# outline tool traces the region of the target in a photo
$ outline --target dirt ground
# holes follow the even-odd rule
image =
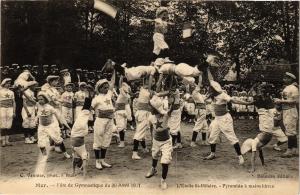
[[[131,159],[132,151],[132,139],[134,131],[130,130],[126,130],[126,148],[117,148],[117,144],[113,141],[107,153],[107,157],[106,161],[112,164],[114,168],[99,170],[95,170],[95,158],[92,149],[93,134],[89,134],[86,140],[86,144],[90,154],[90,159],[88,162],[88,168],[87,177],[84,179],[80,173],[75,177],[71,177],[72,167],[70,159],[64,159],[63,155],[52,151],[47,162],[45,174],[40,177],[34,174],[37,166],[37,162],[40,152],[36,144],[32,145],[25,144],[21,134],[12,137],[16,140],[11,147],[5,147],[1,148],[1,164],[0,193],[16,193],[16,190],[40,192],[62,193],[67,192],[79,193],[83,192],[88,193],[94,193],[115,194],[118,190],[121,194],[134,193],[155,194],[169,192],[173,194],[196,193],[202,192],[216,194],[220,193],[223,194],[254,194],[267,193],[270,188],[275,192],[289,194],[294,194],[298,193],[299,157],[287,159],[279,157],[288,145],[282,146],[283,151],[279,152],[273,150],[272,146],[276,141],[274,138],[269,145],[264,148],[264,151],[266,167],[262,167],[258,158],[256,162],[257,168],[256,173],[247,173],[250,166],[250,155],[245,156],[246,161],[244,166],[238,166],[238,159],[233,148],[223,135],[221,143],[217,145],[217,158],[211,161],[204,161],[202,155],[210,151],[210,147],[198,144],[194,149],[189,146],[192,134],[192,124],[182,123],[182,132],[183,136],[182,140],[184,148],[173,151],[173,159],[169,171],[167,181],[169,186],[168,190],[163,192],[159,188],[161,169],[160,164],[158,167],[158,175],[146,180],[144,176],[151,166],[151,153],[145,154],[140,153],[143,158],[142,160],[135,161]],[[246,138],[254,137],[257,133],[257,120],[236,120],[234,125],[236,133],[242,144]],[[71,152],[70,143],[70,139],[66,139],[65,144],[68,151]],[[147,146],[151,149],[150,133],[147,134]],[[249,189],[250,185],[261,185],[253,188]],[[84,186],[80,187],[80,184],[88,184],[92,186]],[[38,183],[44,183],[47,185],[41,187]],[[200,133],[197,138],[200,139]],[[246,186],[248,190],[244,190]],[[286,187],[289,191],[285,191]]]

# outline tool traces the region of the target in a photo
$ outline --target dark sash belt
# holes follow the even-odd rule
[[[169,129],[168,127],[167,129],[166,129],[162,131],[155,131],[154,135],[154,139],[158,141],[165,141],[169,139],[170,138]]]
[[[98,118],[102,118],[113,119],[114,110],[113,112],[113,110],[99,110],[98,117]]]
[[[125,105],[127,104],[123,103],[116,103],[115,107],[117,112],[117,110],[125,110]]]
[[[222,116],[228,113],[227,104],[222,104],[220,105],[214,105],[214,111],[216,116]]]
[[[148,103],[142,103],[138,102],[137,105],[137,110],[143,110],[147,111],[152,112],[153,109],[152,108],[150,104]]]
[[[196,109],[206,109],[206,107],[204,103],[196,103],[195,106]]]

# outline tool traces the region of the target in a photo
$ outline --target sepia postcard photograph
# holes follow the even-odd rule
[[[1,9],[0,120],[0,194],[103,194],[107,195],[140,194],[164,194],[257,195],[299,195],[299,1],[233,1],[179,0],[0,0]]]

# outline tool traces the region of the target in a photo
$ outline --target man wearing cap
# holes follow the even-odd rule
[[[38,102],[38,109],[37,113],[38,121],[38,146],[40,149],[43,155],[43,159],[41,160],[46,160],[47,158],[47,152],[46,147],[48,146],[49,142],[49,138],[53,141],[57,148],[59,148],[66,158],[71,158],[71,157],[66,151],[65,145],[64,145],[60,130],[58,121],[69,129],[71,129],[70,128],[67,123],[61,115],[55,108],[49,104],[52,100],[45,91],[40,91],[37,96]]]
[[[154,45],[153,50],[153,54],[155,54],[155,57],[159,56],[163,57],[167,57],[169,47],[165,40],[164,34],[166,34],[168,29],[168,25],[174,25],[174,23],[168,22],[167,23],[168,17],[168,9],[169,8],[161,6],[163,7],[159,7],[156,11],[156,19],[154,19],[155,26],[154,31],[153,37]]]
[[[195,85],[191,85],[192,91],[192,96],[195,103],[195,110],[196,116],[195,114],[196,119],[195,124],[193,130],[192,141],[190,145],[192,146],[190,147],[194,147],[197,145],[195,144],[197,137],[198,134],[201,130],[202,137],[202,141],[205,142],[206,140],[206,134],[208,130],[208,126],[206,118],[206,111],[205,98],[200,92],[200,88],[202,84],[202,76],[199,76],[199,78],[198,85],[194,84]]]
[[[2,78],[6,78],[9,77],[9,66],[4,66],[1,71],[1,76]]]
[[[54,64],[50,66],[50,74],[54,75],[58,75],[59,72],[58,71],[57,65],[55,64]]]
[[[37,141],[34,137],[34,135],[36,132],[36,108],[37,110],[36,102],[35,93],[34,95],[35,88],[38,84],[35,80],[28,85],[28,89],[26,89],[23,93],[23,97],[22,95],[23,101],[23,105],[22,112],[21,112],[23,120],[22,125],[24,130],[25,144],[31,144],[36,142]]]
[[[216,146],[217,141],[221,132],[222,132],[234,147],[239,159],[239,163],[241,166],[244,162],[244,159],[241,153],[239,141],[235,134],[233,126],[233,121],[231,116],[229,112],[228,113],[227,103],[232,102],[238,104],[242,104],[246,103],[239,100],[234,99],[225,93],[222,89],[219,83],[213,80],[212,74],[211,74],[209,69],[207,69],[208,74],[208,78],[210,82],[211,90],[211,95],[213,98],[213,103],[215,118],[210,125],[209,129],[210,135],[208,142],[210,143],[211,151],[209,155],[204,158],[204,160],[211,160],[215,158]]]
[[[12,68],[10,73],[10,77],[11,77],[13,81],[16,80],[16,79],[20,73],[20,66],[17,64],[12,64],[12,67],[10,68]]]
[[[161,187],[163,190],[167,189],[167,185],[166,180],[168,172],[169,164],[171,163],[172,157],[172,153],[173,149],[172,144],[172,139],[170,135],[170,130],[168,126],[169,114],[168,116],[169,110],[165,110],[164,107],[163,99],[158,96],[162,96],[158,94],[154,94],[150,101],[151,106],[155,109],[155,116],[157,120],[157,124],[153,131],[152,152],[152,166],[150,170],[146,175],[147,176],[144,177],[149,178],[153,176],[157,173],[157,169],[156,169],[159,157],[161,156],[161,158],[160,162],[162,166]],[[175,99],[174,97],[173,102],[170,102],[170,104],[175,104]],[[163,95],[167,95],[169,93],[167,93]]]
[[[60,94],[56,87],[58,86],[59,80],[59,76],[55,75],[49,75],[46,79],[47,83],[42,86],[41,89],[44,93],[46,93],[50,100],[49,103],[52,107],[53,106],[57,113],[61,114],[61,107],[60,98]],[[57,121],[55,117],[54,120],[54,122],[58,125],[59,125],[58,120]],[[60,151],[61,150],[57,147],[54,148],[58,151]],[[56,130],[57,130],[57,128],[53,129]],[[54,142],[50,143],[53,144],[53,143]]]
[[[18,87],[19,86],[21,86],[23,88],[27,88],[28,84],[30,84],[30,81],[35,81],[35,79],[28,69],[24,69],[22,73],[18,76],[14,83],[14,85]]]
[[[123,81],[123,76],[120,77],[120,82],[119,84],[120,88],[119,90],[120,92],[117,98],[115,106],[116,110],[115,114],[116,126],[117,130],[119,133],[120,139],[120,143],[118,147],[122,148],[125,147],[125,141],[124,143],[125,137],[125,133],[127,126],[127,120],[132,120],[131,113],[131,109],[129,104],[130,98],[129,91],[130,93],[130,88],[128,84],[124,82]]]
[[[9,130],[11,129],[12,125],[13,118],[15,117],[15,113],[16,107],[14,93],[8,88],[10,88],[12,79],[10,78],[6,78],[1,82],[0,95],[0,127],[1,133],[2,147],[6,146],[10,146],[11,144],[9,141],[9,137],[8,135],[10,134]]]
[[[58,90],[55,88],[58,86],[59,80],[59,76],[55,75],[49,75],[46,79],[47,83],[42,86],[41,89],[43,91],[45,91],[50,98],[50,105],[52,105],[56,110],[57,108],[58,113],[60,113],[60,105],[61,107],[60,100],[60,94]]]
[[[171,93],[168,99],[168,101],[169,106],[168,106],[170,109],[169,114],[168,125],[172,139],[172,144],[174,149],[181,148],[182,148],[181,137],[181,131],[180,133],[181,125],[181,118],[183,106],[183,103],[180,98],[180,93],[178,89],[173,89],[177,86],[175,86],[171,89],[172,91],[172,95]]]
[[[73,121],[73,103],[74,95],[73,90],[74,84],[72,83],[64,83],[65,91],[61,96],[62,112],[63,117],[66,119],[66,120],[69,126],[72,127]],[[69,136],[71,132],[64,132],[66,137],[68,137]]]
[[[36,65],[35,64],[32,68],[32,71],[31,71],[34,78],[36,78],[36,81],[39,83],[41,83],[41,78],[42,80],[41,75],[40,73],[39,75],[39,67]]]
[[[71,77],[70,73],[68,69],[62,69],[60,72],[60,74],[64,83],[64,84],[69,83],[71,83]]]
[[[80,82],[79,85],[79,91],[75,92],[74,98],[74,102],[76,107],[75,108],[74,119],[76,120],[78,114],[82,109],[82,107],[84,103],[85,98],[88,97],[88,93],[87,86],[86,82]]]
[[[283,122],[286,130],[286,134],[288,137],[288,148],[286,152],[281,156],[283,157],[287,157],[289,158],[297,155],[298,146],[297,145],[297,129],[298,115],[297,106],[299,102],[299,91],[298,86],[296,82],[296,76],[291,73],[287,72],[286,71],[283,81],[286,86],[283,90],[283,98],[281,99],[275,99],[275,104],[283,105],[282,106]]]
[[[72,78],[72,82],[77,85],[79,83],[83,81],[82,78],[82,69],[81,68],[77,68],[75,71],[74,73],[73,71]]]
[[[42,77],[41,82],[42,80],[41,84],[44,84],[46,82],[45,77],[46,79],[49,75],[49,65],[43,65],[42,68]]]
[[[132,159],[135,160],[140,160],[141,158],[138,154],[138,150],[139,144],[140,142],[144,150],[144,152],[147,152],[146,143],[145,141],[146,131],[149,130],[151,121],[150,121],[152,114],[152,108],[150,104],[151,94],[152,94],[151,87],[152,85],[149,78],[149,80],[148,85],[144,84],[145,85],[140,87],[140,91],[136,102],[137,110],[134,117],[135,117],[136,123],[136,130],[133,139],[133,150]]]
[[[106,79],[101,79],[96,83],[95,90],[98,95],[93,98],[91,106],[97,115],[94,125],[94,139],[93,148],[95,153],[96,161],[96,168],[100,170],[104,167],[109,168],[113,166],[104,161],[106,154],[107,149],[109,146],[111,141],[114,124],[113,120],[114,114],[114,107],[112,103],[113,90],[115,83],[115,71],[114,71],[110,82]]]

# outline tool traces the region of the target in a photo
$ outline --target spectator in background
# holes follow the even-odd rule
[[[227,81],[236,81],[237,79],[237,75],[236,66],[234,63],[229,69],[228,73],[225,75],[224,80]]]
[[[3,78],[7,78],[9,75],[9,66],[4,66],[2,70],[1,71],[1,77]]]
[[[49,65],[43,65],[42,72],[42,78],[40,82],[41,86],[42,85],[46,83],[46,79],[44,78],[47,78],[49,75]]]
[[[12,64],[12,66],[9,73],[10,73],[10,77],[12,78],[12,82],[13,81],[19,76],[20,72],[20,66],[17,64]]]
[[[52,64],[54,65],[51,65],[50,70],[50,74],[53,75],[58,75],[59,73],[58,68],[56,64]]]

